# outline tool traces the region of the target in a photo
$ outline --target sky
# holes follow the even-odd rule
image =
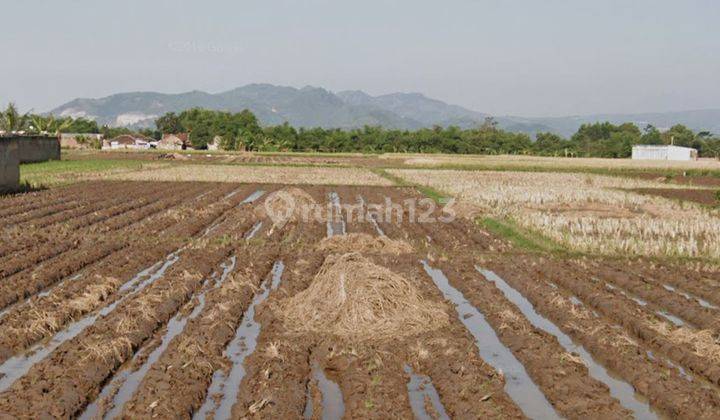
[[[558,116],[603,113],[629,113],[720,108],[720,0],[450,0],[445,2],[426,0],[218,0],[214,1],[146,0],[101,1],[93,0],[1,0],[3,20],[0,42],[0,105],[14,100],[22,110],[47,111],[77,97],[100,97],[127,91],[155,91],[167,93],[201,90],[213,93],[256,82],[299,87],[311,85],[335,91],[360,89],[374,95],[396,92],[420,92],[431,97],[493,115]]]

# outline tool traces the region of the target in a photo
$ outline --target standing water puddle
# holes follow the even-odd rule
[[[126,369],[117,374],[109,383],[104,386],[101,392],[94,402],[88,406],[80,418],[82,420],[88,420],[96,418],[99,411],[99,403],[107,398],[117,389],[112,401],[111,409],[103,415],[103,419],[111,419],[119,416],[124,406],[134,395],[142,380],[153,365],[165,351],[173,339],[183,332],[188,321],[197,318],[205,307],[205,297],[208,291],[215,289],[222,285],[236,265],[237,257],[233,255],[228,262],[221,265],[222,273],[220,277],[211,288],[204,291],[197,297],[199,302],[190,314],[186,316],[179,314],[172,318],[167,325],[166,331],[162,338],[161,344],[151,352],[141,367],[134,371]],[[135,354],[135,360],[140,356],[140,352]]]
[[[338,384],[327,378],[323,369],[319,366],[317,362],[313,362],[312,374],[318,383],[318,387],[322,396],[322,407],[321,420],[338,420],[343,417],[345,409],[342,392]],[[312,418],[314,410],[312,397],[308,391],[305,409],[303,415],[304,419],[308,420]]]
[[[406,365],[404,368],[405,372],[410,376],[410,380],[407,385],[410,404],[413,412],[416,419],[421,420],[432,420],[436,419],[445,420],[449,420],[449,416],[441,402],[438,393],[429,377],[422,375],[414,374],[410,366]],[[431,414],[427,412],[425,403],[426,399],[429,401],[435,413]]]
[[[284,264],[280,260],[274,264],[271,277],[262,282],[260,293],[256,295],[251,304],[245,312],[233,339],[225,350],[225,354],[233,364],[228,376],[219,371],[215,372],[205,400],[201,408],[192,418],[197,419],[204,419],[216,408],[214,419],[229,419],[231,415],[231,410],[236,401],[241,382],[246,373],[243,364],[246,357],[251,354],[255,349],[260,331],[261,325],[255,321],[255,308],[266,300],[271,290],[275,290],[280,283],[284,269]],[[221,395],[220,405],[216,406],[215,395]]]
[[[346,225],[344,220],[342,217],[342,212],[339,195],[335,192],[330,192],[329,197],[331,206],[327,223],[327,238],[336,235],[344,235],[346,232]]]
[[[637,419],[654,419],[658,417],[651,411],[649,405],[641,399],[630,384],[622,380],[612,377],[605,367],[595,361],[591,354],[581,345],[575,344],[569,336],[564,333],[551,321],[537,313],[532,303],[493,272],[476,267],[479,272],[488,280],[493,282],[503,293],[523,314],[533,326],[555,336],[560,344],[569,352],[578,354],[588,368],[591,377],[602,382],[609,387],[611,395],[619,401],[622,406],[632,411]]]
[[[697,301],[703,307],[710,309],[720,309],[718,306],[714,305],[707,301],[703,299],[688,293],[681,291],[670,285],[664,284],[663,286],[666,290],[677,293],[681,295],[687,299],[691,301]]]
[[[114,311],[116,307],[130,296],[140,291],[163,276],[166,270],[178,261],[178,250],[168,256],[163,264],[153,272],[153,270],[159,263],[141,272],[120,287],[121,292],[129,290],[129,292],[96,313],[89,315],[71,324],[63,330],[55,334],[48,343],[35,345],[23,355],[12,357],[0,365],[0,392],[7,390],[16,380],[26,374],[32,366],[42,360],[63,343],[74,338],[95,322],[100,317],[104,317]],[[147,277],[144,281],[142,277]]]
[[[511,398],[520,408],[526,416],[534,418],[551,419],[556,419],[560,418],[546,398],[529,376],[524,367],[505,346],[501,343],[492,327],[487,322],[482,313],[469,303],[461,292],[451,286],[447,278],[441,270],[430,267],[426,261],[422,261],[425,270],[443,294],[445,298],[454,304],[460,320],[474,337],[480,354],[481,358],[505,375],[506,381],[505,390]]]

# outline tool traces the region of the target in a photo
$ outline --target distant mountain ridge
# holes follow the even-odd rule
[[[256,114],[263,125],[273,125],[287,122],[296,127],[355,128],[367,125],[410,130],[437,125],[470,128],[480,126],[489,115],[427,97],[419,93],[397,93],[375,96],[357,90],[334,93],[322,88],[309,86],[299,88],[261,84],[252,84],[214,94],[199,91],[171,94],[152,92],[132,92],[116,94],[99,99],[77,98],[50,111],[55,115],[92,118],[100,124],[140,128],[153,126],[156,118],[168,112],[178,112],[195,107],[236,112],[247,108]],[[577,116],[545,118],[528,118],[509,116],[494,117],[501,127],[507,130],[532,134],[542,131],[551,131],[568,137],[582,124],[600,121],[610,121],[614,123],[633,122],[643,127],[649,123],[663,129],[679,122],[697,131],[705,130],[720,134],[720,109],[661,113]]]

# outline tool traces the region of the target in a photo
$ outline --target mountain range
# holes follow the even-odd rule
[[[252,84],[215,94],[198,91],[175,94],[167,94],[152,92],[137,92],[121,93],[97,99],[77,98],[50,111],[54,115],[92,118],[100,124],[138,128],[152,127],[156,118],[168,112],[179,112],[194,107],[237,112],[247,108],[255,114],[263,125],[273,125],[287,122],[296,127],[353,128],[368,125],[410,130],[437,125],[471,128],[482,124],[489,115],[427,97],[419,93],[396,93],[374,96],[361,91],[343,91],[335,93],[319,87],[294,88],[267,84]],[[696,131],[709,131],[720,134],[720,109],[636,114],[606,114],[560,117],[535,117],[493,116],[501,128],[511,131],[532,134],[548,131],[568,137],[576,131],[581,124],[602,121],[616,123],[633,122],[642,128],[649,123],[661,129],[680,123]]]

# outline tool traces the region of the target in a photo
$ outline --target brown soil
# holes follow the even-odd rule
[[[630,191],[646,195],[652,195],[672,199],[693,202],[709,206],[717,206],[720,202],[718,199],[718,190],[710,189],[680,189],[670,188],[666,189],[658,188],[643,188],[641,189],[631,189]]]
[[[475,340],[419,263],[426,259],[445,273],[449,281],[481,313],[562,418],[630,418],[605,385],[592,377],[578,355],[566,351],[554,337],[536,328],[503,293],[474,269],[476,264],[496,272],[534,305],[536,311],[557,325],[617,377],[631,384],[660,415],[675,418],[713,418],[720,409],[719,311],[679,293],[684,291],[716,305],[720,300],[720,275],[713,267],[660,266],[647,262],[568,260],[520,253],[464,218],[447,223],[413,223],[407,210],[392,220],[366,218],[373,203],[383,210],[387,196],[397,203],[419,195],[408,188],[316,187],[285,188],[295,199],[327,205],[331,191],[337,193],[342,204],[359,204],[356,215],[342,213],[348,235],[326,238],[326,219],[306,222],[296,216],[278,226],[262,210],[270,194],[284,186],[195,183],[142,184],[96,182],[0,199],[0,214],[22,225],[0,227],[0,308],[8,308],[0,317],[0,364],[49,339],[72,322],[119,301],[117,308],[60,346],[0,394],[0,417],[73,417],[78,415],[118,373],[136,370],[161,341],[171,318],[195,309],[203,292],[204,306],[150,367],[121,413],[124,418],[188,418],[204,403],[214,374],[229,371],[231,363],[224,353],[244,314],[277,260],[286,264],[280,285],[255,310],[261,329],[256,348],[246,359],[232,418],[299,418],[311,400],[315,419],[323,412],[321,389],[313,373],[314,365],[341,389],[346,418],[413,418],[408,394],[406,366],[430,379],[451,418],[523,418],[523,414],[505,390],[505,377],[480,356]],[[179,258],[164,274],[138,293],[123,292],[119,286],[175,250]],[[223,284],[210,289],[209,282],[231,255],[237,257],[237,265]],[[689,323],[679,329],[657,314],[661,310]],[[246,197],[259,188],[268,192],[254,204],[241,204]],[[253,239],[246,235],[257,222],[263,223]],[[646,300],[646,306],[636,304],[628,295]],[[694,376],[689,382],[678,366]],[[430,216],[442,216],[438,208]]]
[[[551,260],[536,260],[532,257],[515,257],[515,264],[497,261],[486,263],[495,271],[530,300],[536,307],[570,335],[581,343],[602,363],[634,386],[636,390],[650,400],[651,405],[671,418],[713,418],[720,407],[720,395],[715,390],[706,388],[698,381],[689,382],[682,377],[679,372],[657,356],[665,355],[681,362],[681,366],[694,366],[701,369],[703,362],[698,363],[701,358],[673,344],[667,339],[662,339],[659,334],[649,335],[650,328],[641,329],[642,317],[637,311],[633,313],[623,312],[632,308],[631,304],[612,297],[601,298],[602,292],[593,288],[589,283],[578,278],[577,267],[569,267],[560,271],[561,264]],[[716,375],[706,360],[704,368],[711,377]],[[579,306],[570,300],[571,295],[579,298],[584,304]],[[642,347],[656,352],[653,360]],[[549,283],[553,282],[562,289],[556,291]],[[517,262],[521,260],[523,264],[519,268]],[[595,316],[594,309],[601,317]]]
[[[649,174],[642,174],[632,175],[635,177],[648,180],[673,184],[674,184],[709,187],[720,187],[720,178],[712,176],[681,176],[681,175],[669,177],[657,174],[647,173]]]

